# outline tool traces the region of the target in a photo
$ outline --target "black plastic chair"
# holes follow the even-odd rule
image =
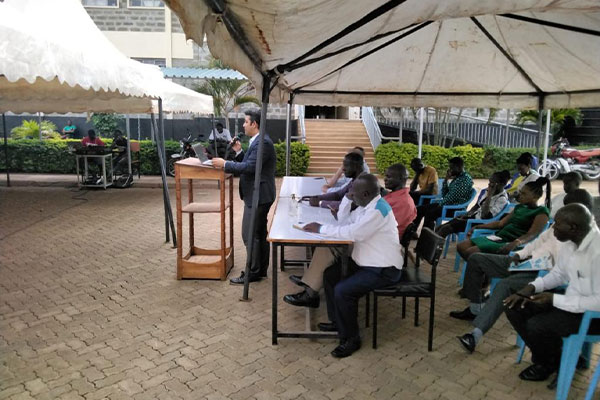
[[[430,298],[430,303],[428,345],[428,351],[432,351],[434,319],[435,294],[436,284],[436,270],[439,259],[443,249],[444,239],[428,228],[423,228],[416,246],[416,259],[415,266],[407,267],[407,251],[405,251],[404,263],[401,280],[395,285],[382,289],[373,290],[373,322],[372,345],[375,350],[377,343],[377,331],[378,297],[384,296],[391,297],[403,297],[402,312],[402,318],[405,318],[406,310],[406,297],[415,297],[415,315],[414,324],[418,327],[419,307],[419,302],[420,298]],[[431,272],[429,275],[420,268],[420,260],[424,260],[431,265]],[[403,236],[403,246],[406,243]],[[404,247],[407,249],[408,245]]]

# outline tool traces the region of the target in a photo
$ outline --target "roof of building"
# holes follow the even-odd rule
[[[165,77],[170,78],[183,78],[206,79],[223,79],[244,80],[248,79],[242,74],[236,70],[228,69],[220,69],[198,68],[168,67],[161,68]]]

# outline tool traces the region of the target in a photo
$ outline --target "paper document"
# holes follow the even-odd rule
[[[504,240],[504,239],[498,236],[491,234],[493,235],[486,236],[487,239],[494,242],[503,242]]]
[[[510,267],[509,266],[509,271],[513,272],[518,271],[532,271],[549,270],[553,267],[550,256],[544,256],[539,258],[527,260],[518,264],[512,263]]]

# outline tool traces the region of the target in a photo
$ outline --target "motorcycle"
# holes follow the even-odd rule
[[[175,176],[175,162],[191,157],[196,157],[196,154],[193,148],[191,139],[192,135],[190,133],[187,138],[180,140],[180,153],[172,154],[170,158],[167,163],[167,174],[171,176]]]
[[[572,172],[577,172],[581,174],[584,179],[593,180],[600,178],[600,148],[581,150],[570,147],[567,138],[561,138],[552,144],[551,151],[551,158],[547,159],[545,163],[541,163],[538,172],[541,175],[545,174],[549,179],[554,180],[561,174]]]

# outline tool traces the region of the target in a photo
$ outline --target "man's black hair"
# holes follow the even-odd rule
[[[462,169],[464,166],[464,162],[462,158],[460,157],[454,157],[449,160],[449,164],[454,165]]]
[[[356,179],[364,182],[365,183],[365,187],[371,194],[380,192],[379,191],[379,185],[377,177],[371,174],[367,173],[361,173]]]
[[[573,203],[578,203],[583,205],[591,212],[593,212],[593,208],[594,202],[593,198],[590,193],[583,189],[577,189],[572,192],[567,194],[564,198],[564,203],[565,205]]]
[[[347,159],[353,163],[354,163],[361,166],[363,165],[363,156],[357,153],[352,152],[345,155],[345,159]]]
[[[87,133],[89,137],[91,135],[95,136],[96,135],[94,130],[93,129],[89,129]]]
[[[523,153],[517,158],[516,162],[517,164],[531,166],[533,161],[533,157],[531,153],[527,152],[524,153]]]
[[[217,122],[215,126],[217,127],[221,126],[219,127],[223,127],[223,124],[219,122]]]
[[[405,166],[399,162],[388,167],[388,171],[389,170],[393,173],[398,175],[401,179],[408,179],[408,172]]]
[[[254,110],[249,110],[245,111],[245,115],[249,116],[251,122],[255,122],[260,128],[261,113],[260,110],[256,109]]]
[[[358,150],[362,152],[364,154],[365,151],[363,147],[357,146],[356,146],[352,149]]]
[[[573,181],[577,183],[577,186],[579,186],[583,180],[581,175],[580,173],[575,171],[572,171],[564,175],[563,176],[563,182],[568,180],[569,181]]]

